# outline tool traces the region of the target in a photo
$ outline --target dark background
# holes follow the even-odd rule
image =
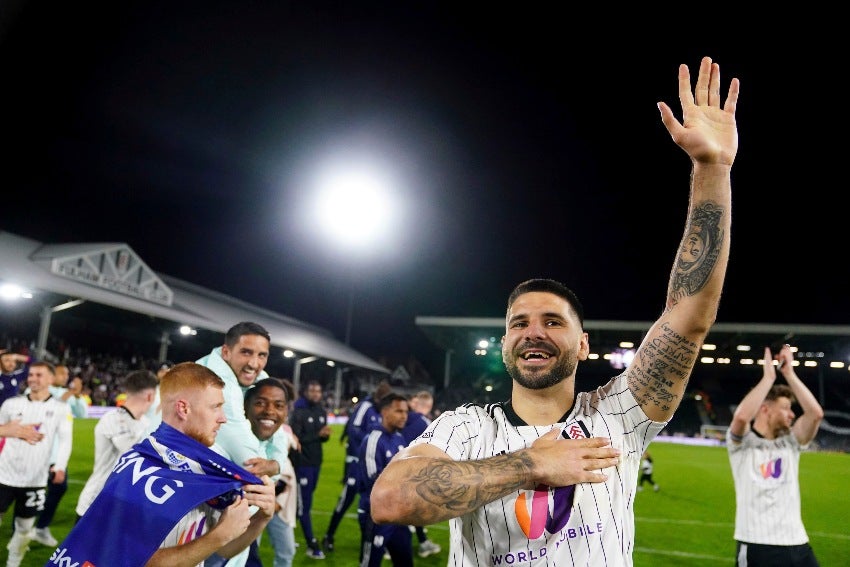
[[[350,291],[354,296],[351,345],[371,356],[416,356],[439,376],[442,356],[413,323],[416,315],[501,317],[512,286],[528,277],[554,277],[576,289],[590,319],[653,321],[662,310],[670,267],[684,227],[690,163],[662,126],[655,103],[663,99],[680,117],[676,83],[677,65],[687,63],[694,75],[703,54],[720,62],[724,94],[733,75],[742,81],[738,113],[740,147],[733,173],[734,210],[732,255],[718,321],[846,325],[848,318],[845,247],[846,59],[828,13],[769,13],[750,23],[725,10],[690,15],[604,9],[596,13],[520,5],[415,3],[153,2],[85,6],[78,3],[6,2],[0,8],[0,121],[4,138],[1,229],[48,243],[125,241],[151,268],[330,329],[342,340]],[[393,233],[361,258],[328,243],[309,208],[311,164],[326,154],[345,151],[379,161],[397,176],[394,197],[405,202]]]

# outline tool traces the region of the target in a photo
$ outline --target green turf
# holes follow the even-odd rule
[[[651,447],[655,467],[653,476],[662,488],[657,493],[648,488],[636,496],[636,533],[634,563],[636,567],[691,567],[713,565],[733,565],[734,492],[725,448],[691,446],[654,442]],[[846,565],[850,552],[850,534],[845,516],[850,506],[850,495],[844,482],[850,471],[850,454],[806,453],[801,457],[801,478],[804,520],[813,547],[823,567]],[[62,502],[51,527],[54,535],[61,540],[73,525],[76,500],[93,463],[93,418],[75,421],[75,441],[69,473],[69,489]],[[334,425],[334,437],[325,446],[325,462],[314,501],[313,520],[317,538],[323,535],[339,492],[344,452],[339,442],[340,426]],[[336,550],[323,561],[310,560],[304,554],[304,540],[300,527],[296,528],[296,540],[300,545],[294,561],[295,566],[316,565],[347,567],[357,564],[359,529],[354,504],[336,535]],[[444,548],[440,554],[423,559],[415,556],[415,564],[422,567],[445,565],[448,547],[448,524],[443,523],[429,527],[429,536]],[[23,566],[44,566],[52,550],[33,542]],[[5,545],[11,534],[11,520],[4,517],[0,532],[0,564],[5,564],[6,552]],[[268,538],[264,536],[261,548],[264,565],[272,566],[272,553]]]

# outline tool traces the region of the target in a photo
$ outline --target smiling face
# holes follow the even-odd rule
[[[233,346],[223,345],[221,356],[234,372],[240,385],[247,387],[252,385],[257,379],[267,364],[270,350],[270,343],[264,336],[250,334],[252,335],[241,335]]]
[[[49,394],[49,387],[53,384],[54,376],[53,370],[49,366],[41,364],[35,364],[29,367],[27,380],[27,384],[33,397],[37,399],[41,399]]]
[[[267,440],[274,434],[287,419],[288,407],[284,391],[276,386],[262,385],[263,380],[256,386],[257,390],[251,399],[246,402],[246,416],[251,425],[251,429],[256,437],[261,440]]]
[[[550,292],[529,292],[518,296],[507,313],[506,333],[502,340],[502,358],[508,372],[516,383],[525,388],[535,390],[551,387],[574,375],[578,360],[585,360],[589,352],[587,334],[583,332],[579,319],[567,301]]]

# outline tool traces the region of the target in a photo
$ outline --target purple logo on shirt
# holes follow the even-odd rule
[[[545,485],[540,485],[533,492],[530,512],[527,503],[526,492],[521,493],[515,503],[515,513],[519,524],[526,536],[530,539],[537,539],[543,535],[544,530],[550,534],[558,532],[568,523],[573,502],[575,489],[574,485],[552,489]],[[549,504],[550,494],[552,503],[551,514],[549,512]]]
[[[760,471],[763,478],[780,478],[782,471],[782,459],[780,458],[769,461],[760,465]]]

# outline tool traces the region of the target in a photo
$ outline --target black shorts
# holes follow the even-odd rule
[[[4,513],[12,503],[15,502],[14,513],[14,517],[25,518],[31,518],[36,516],[43,510],[46,496],[46,487],[13,487],[0,484],[0,514]]]
[[[808,544],[784,546],[776,545],[755,544],[737,541],[736,546],[736,567],[819,567],[819,564],[810,545]]]

